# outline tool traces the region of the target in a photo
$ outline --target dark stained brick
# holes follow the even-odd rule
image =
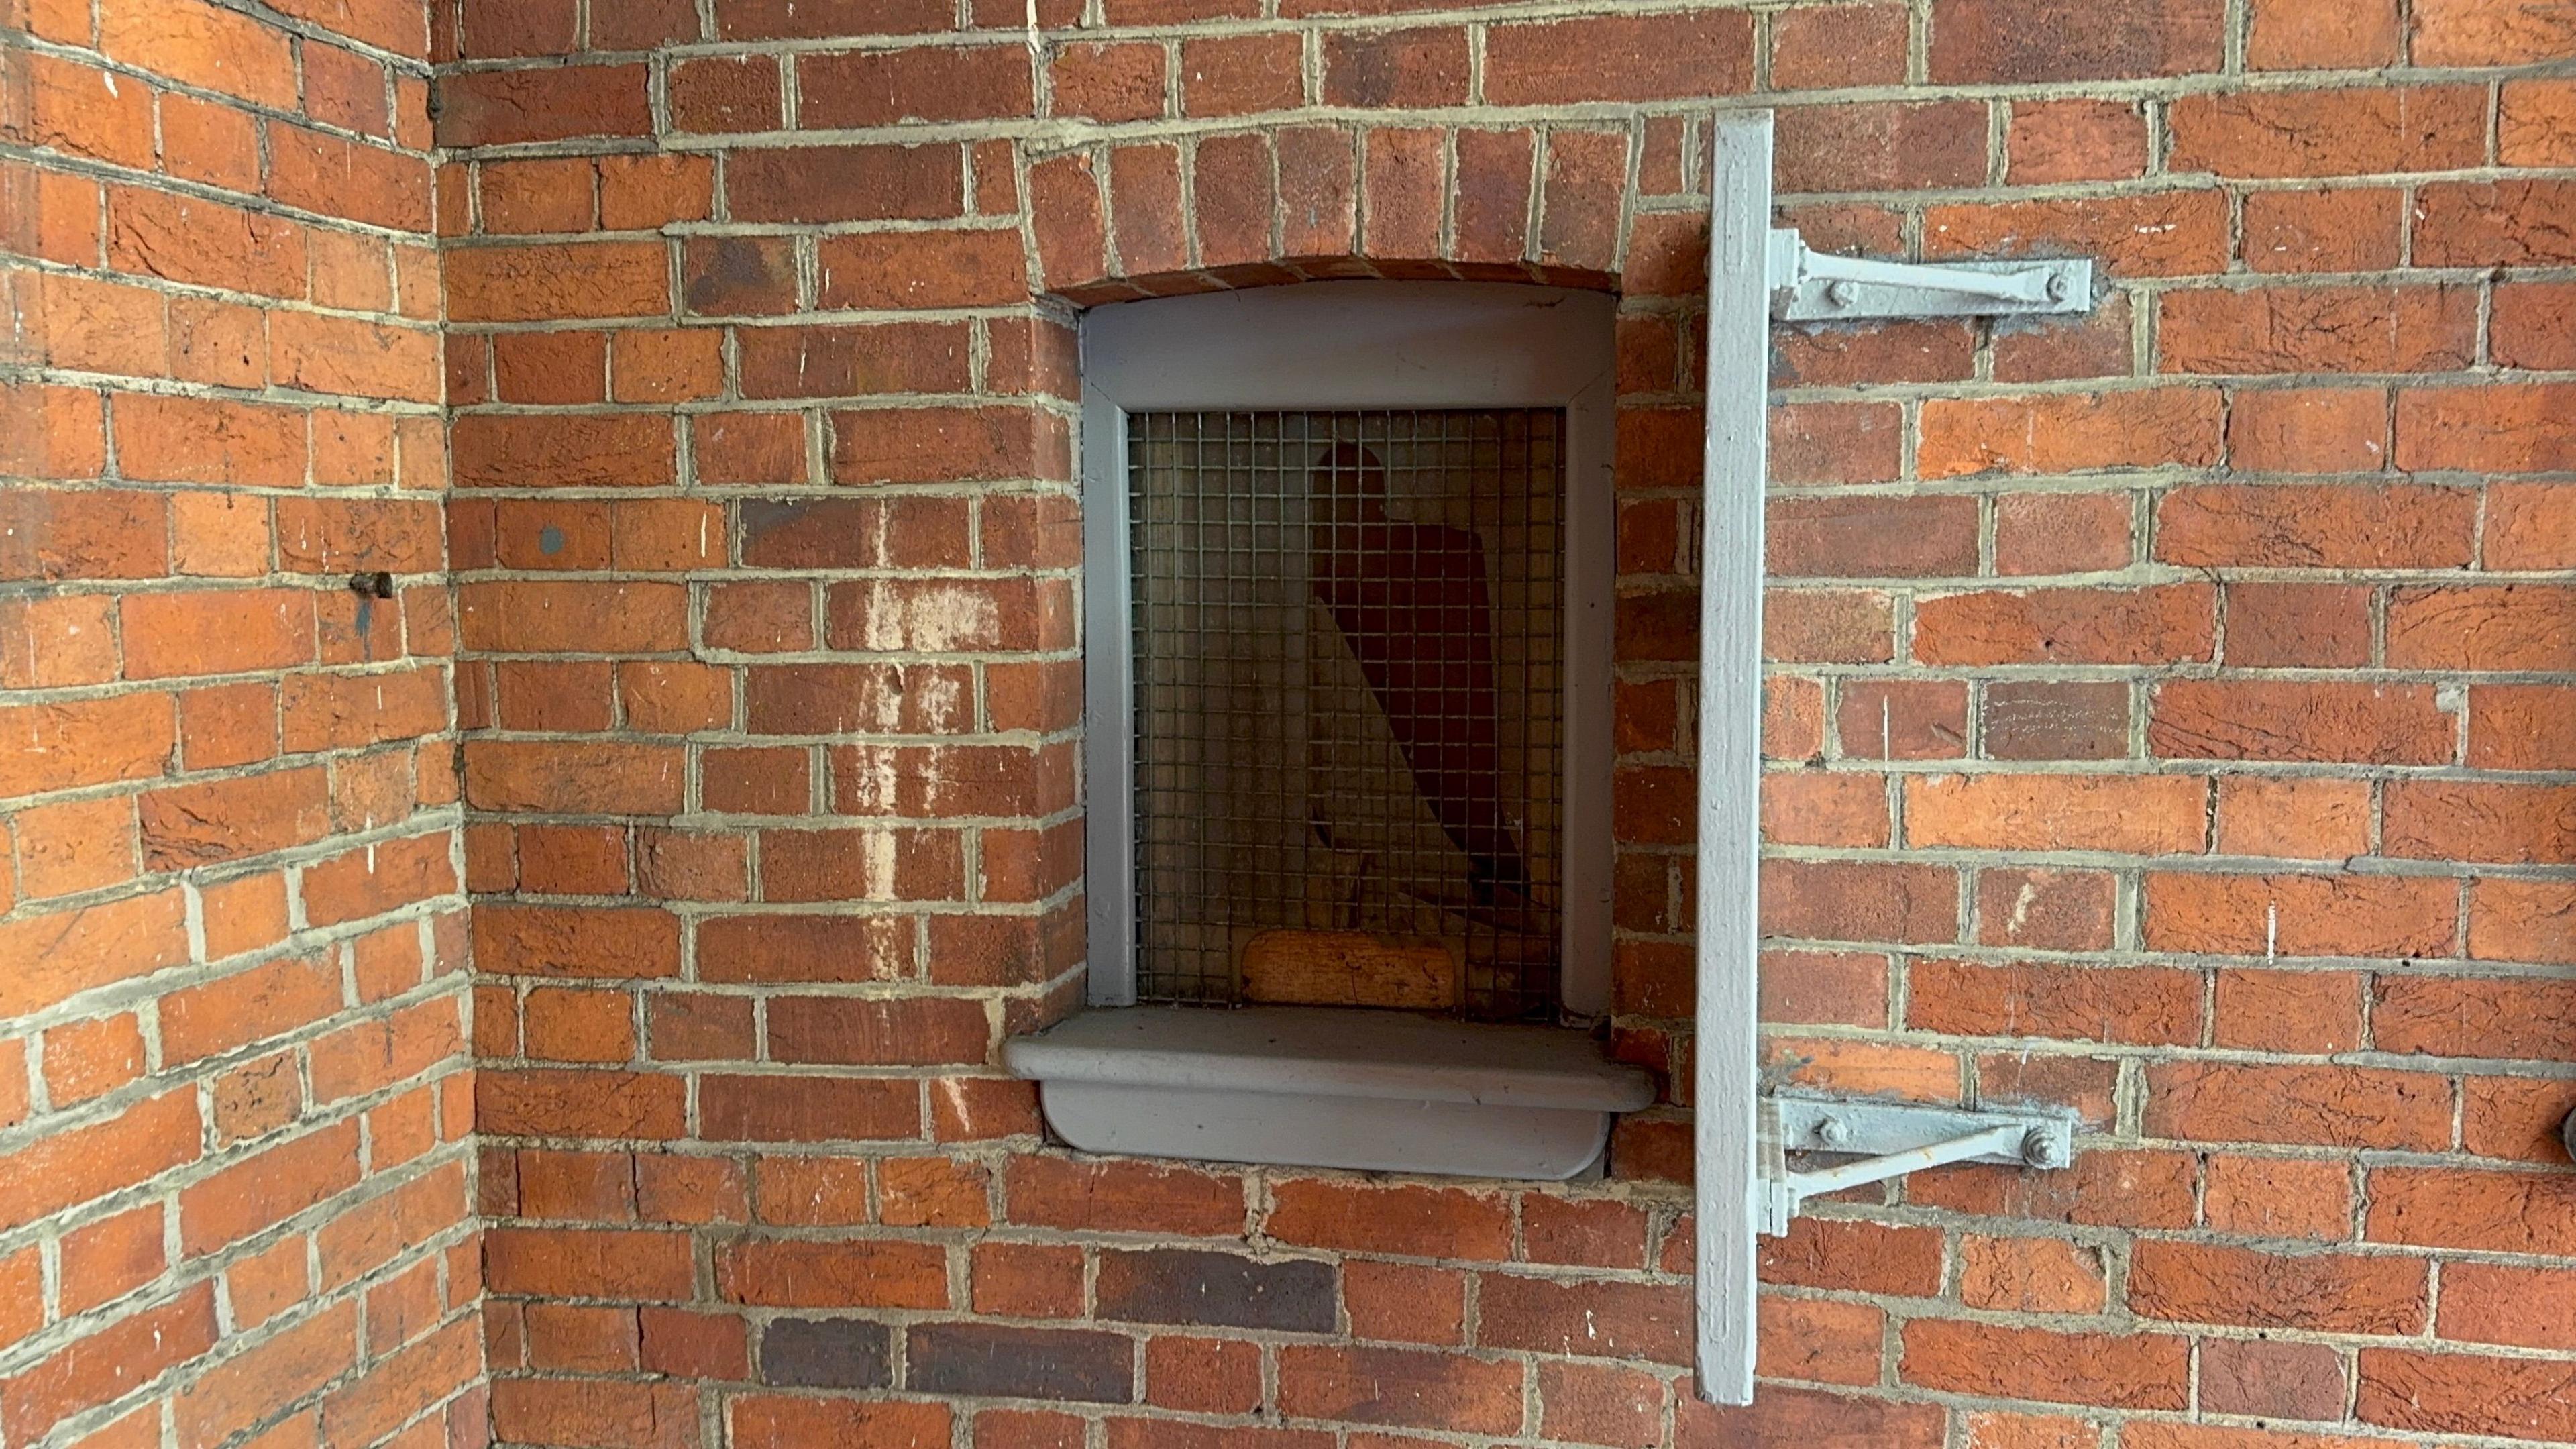
[[[1322,1332],[1335,1329],[1335,1274],[1327,1263],[1298,1260],[1265,1263],[1226,1253],[1180,1250],[1103,1253],[1099,1263],[1098,1292],[1100,1317],[1141,1322]]]
[[[819,1319],[781,1318],[770,1323],[762,1332],[760,1358],[762,1381],[771,1385],[856,1389],[889,1387],[891,1380],[890,1330],[883,1322],[841,1318]]]
[[[1121,1334],[1092,1330],[1020,1328],[966,1323],[915,1325],[907,1336],[907,1387],[915,1392],[1124,1404],[1134,1398],[1133,1340]]]

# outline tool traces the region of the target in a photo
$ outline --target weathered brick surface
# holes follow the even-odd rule
[[[0,351],[0,838],[0,1387],[0,1438],[19,1445],[179,1442],[481,1443],[487,1437],[468,1138],[473,1128],[465,1030],[468,945],[459,864],[439,330],[444,304],[431,209],[429,29],[423,7],[375,0],[266,6],[116,2],[11,6],[0,22],[0,280],[16,321]]]
[[[2569,1108],[2576,452],[2569,332],[2576,22],[2517,0],[1795,3],[1413,0],[98,0],[11,10],[0,170],[13,332],[0,413],[0,1438],[11,1444],[307,1439],[737,1449],[822,1443],[1144,1449],[1791,1443],[2317,1449],[2433,1435],[2565,1441],[2575,1191],[2552,1131]],[[1749,1412],[1697,1405],[1686,1380],[1688,1091],[1623,1122],[1609,1181],[1565,1190],[1080,1159],[1049,1148],[993,1048],[1075,998],[1081,941],[1074,308],[1152,293],[1363,274],[1550,281],[1620,292],[1617,1040],[1625,1057],[1688,1073],[1691,745],[1707,115],[1779,106],[1783,212],[1820,244],[1882,256],[2095,255],[2108,290],[2080,323],[1776,330],[1763,994],[1779,1074],[1845,1090],[2069,1103],[2088,1134],[2066,1173],[1956,1169],[1829,1204],[1763,1252],[1762,1397]],[[397,596],[361,603],[341,582],[382,568]]]

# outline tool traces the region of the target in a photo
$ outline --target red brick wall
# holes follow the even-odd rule
[[[2576,829],[2576,485],[2568,266],[2576,264],[2576,14],[2490,0],[2208,0],[1488,6],[1385,0],[716,0],[707,5],[465,4],[444,117],[464,706],[498,1436],[511,1443],[1345,1449],[1480,1443],[1915,1446],[2317,1449],[2433,1432],[2576,1440],[2576,1177],[2546,1134],[2575,1101]],[[1777,334],[1766,995],[1782,1075],[1857,1091],[2074,1103],[2090,1126],[2072,1171],[1949,1170],[1820,1210],[1766,1250],[1762,1391],[1749,1413],[1712,1413],[1689,1393],[1685,1105],[1627,1119],[1608,1183],[1556,1190],[1076,1159],[1042,1145],[1029,1093],[989,1065],[999,1037],[1065,1010],[1080,983],[1072,307],[1146,292],[1370,273],[1557,279],[1621,292],[1618,1022],[1623,1054],[1678,1074],[1689,1064],[1689,816],[1705,115],[1758,97],[1779,106],[1783,208],[1818,244],[1885,255],[2094,254],[2113,288],[2092,318],[2038,327],[1940,323]]]
[[[426,1445],[481,1436],[478,1247],[471,1235],[464,903],[460,890],[444,533],[438,267],[431,221],[424,9],[359,0],[228,8],[187,0],[10,0],[0,18],[0,284],[13,326],[0,349],[0,1444],[211,1445],[259,1428],[261,1444]],[[362,600],[346,583],[358,571],[390,573],[392,597]]]

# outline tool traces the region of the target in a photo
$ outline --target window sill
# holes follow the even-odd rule
[[[1232,1010],[1148,1006],[1088,1010],[1045,1032],[1007,1042],[1003,1061],[1017,1076],[1038,1081],[1049,1127],[1078,1150],[1130,1155],[1539,1180],[1571,1179],[1598,1163],[1615,1113],[1647,1107],[1654,1098],[1651,1078],[1642,1070],[1605,1061],[1587,1035],[1541,1026],[1482,1024],[1357,1009],[1267,1006]]]

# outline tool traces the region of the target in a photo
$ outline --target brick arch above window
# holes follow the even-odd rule
[[[1705,206],[1686,195],[1685,127],[1667,118],[1634,122],[1503,127],[1287,126],[1051,150],[1021,143],[1033,292],[1078,306],[1205,290],[1354,277],[1534,282],[1658,297],[1695,296],[1704,282]]]

